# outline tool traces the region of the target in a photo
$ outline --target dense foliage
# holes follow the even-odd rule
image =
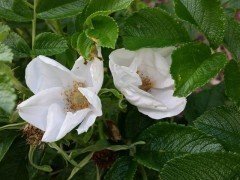
[[[89,0],[0,0],[0,152],[0,179],[84,179],[88,180],[97,179],[115,180],[119,179],[161,179],[168,180],[183,179],[187,180],[196,179],[240,179],[240,83],[240,0]],[[74,129],[59,141],[49,143],[41,142],[40,130],[30,125],[19,116],[17,105],[33,95],[27,86],[25,80],[25,68],[31,60],[39,55],[44,55],[56,60],[68,69],[72,68],[75,61],[81,56],[90,61],[94,58],[100,48],[104,65],[104,83],[98,95],[101,99],[103,114],[86,132],[79,135]],[[172,61],[170,72],[175,84],[174,96],[187,98],[187,105],[183,112],[176,116],[155,120],[139,112],[135,106],[129,103],[122,93],[115,87],[109,66],[109,54],[116,49],[124,48],[133,51],[143,48],[161,48],[170,46],[176,46],[171,56]]]

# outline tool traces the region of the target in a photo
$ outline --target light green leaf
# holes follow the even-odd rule
[[[208,38],[211,44],[218,45],[222,43],[224,35],[225,25],[225,16],[219,0],[190,0],[192,1],[186,0],[175,0],[175,6],[176,14],[181,18],[191,23],[196,25]]]
[[[0,61],[7,62],[12,62],[13,57],[13,53],[12,53],[10,48],[9,50],[9,47],[1,43],[0,44]]]
[[[38,6],[37,13],[37,17],[41,19],[60,19],[69,17],[74,16],[81,13],[85,6],[87,5],[88,1],[89,0],[60,0],[62,1],[56,0],[50,0],[52,1],[46,0],[41,0]]]
[[[227,23],[227,27],[224,38],[224,41],[228,49],[233,55],[236,59],[239,59],[240,57],[240,28],[240,24],[233,19],[234,18],[229,18]]]
[[[227,96],[238,104],[240,104],[240,63],[233,60],[226,66],[225,71],[225,82],[226,92]]]
[[[7,113],[11,113],[15,106],[15,102],[16,98],[15,89],[14,91],[13,85],[10,78],[5,74],[1,72],[0,73],[0,108],[7,112]]]
[[[134,161],[132,159],[129,155],[129,157],[125,156],[120,158],[115,162],[107,173],[104,178],[106,180],[122,180],[124,179],[129,180],[133,180],[134,178],[135,173],[137,168],[137,163]]]
[[[234,151],[240,153],[240,145],[239,147],[240,141],[240,113],[239,111],[236,107],[230,106],[231,107],[224,106],[220,107],[214,108],[200,116],[194,123],[197,128],[206,133],[209,134],[217,139],[223,145],[226,150]]]
[[[117,42],[118,35],[119,29],[118,31],[118,26],[114,19],[108,16],[104,16],[101,15],[97,16],[96,16],[91,19],[92,28],[88,29],[87,28],[86,35],[98,44],[99,46],[111,48],[115,48],[116,40]]]
[[[55,33],[46,32],[38,35],[37,36],[35,40],[35,44],[33,48],[33,54],[36,55],[47,55],[49,56],[62,53],[63,52],[68,49],[67,41],[61,35],[53,34]]]
[[[0,161],[1,161],[9,149],[12,144],[14,140],[17,136],[17,133],[13,131],[1,131],[0,134]]]
[[[158,123],[143,131],[138,140],[146,141],[146,145],[141,146],[137,151],[136,158],[138,162],[149,168],[159,171],[167,161],[175,157],[184,155],[185,154],[193,154],[205,152],[212,152],[223,151],[223,147],[212,137],[205,134],[192,127],[187,127],[179,125],[166,123]]]
[[[87,17],[96,12],[107,12],[107,14],[113,13],[113,12],[121,10],[126,8],[131,4],[133,0],[90,0],[88,7],[87,5],[86,13],[86,17]]]
[[[177,20],[173,19],[169,14],[162,10],[157,8],[152,9],[146,8],[134,14],[127,19],[123,27],[123,35],[124,45],[127,49],[134,50],[144,47],[162,47],[174,45],[185,42],[189,41],[188,35],[186,31]]]
[[[171,73],[173,78],[175,82],[175,90],[174,94],[177,96],[187,96],[197,88],[202,86],[206,84],[210,79],[217,75],[217,73],[228,63],[224,54],[217,53],[212,56],[208,46],[203,44],[195,44],[191,43],[183,46],[173,52],[172,57]]]
[[[8,35],[10,30],[9,26],[6,25],[2,23],[0,23],[0,42],[2,42]]]
[[[26,97],[30,97],[32,94],[32,93],[29,89],[22,85],[22,84],[14,75],[14,73],[11,68],[2,62],[0,62],[0,74],[6,75],[10,80],[14,87],[16,89],[26,96]]]
[[[85,32],[84,32],[80,34],[77,39],[77,51],[86,59],[90,59],[92,51],[93,51],[94,45],[93,47],[94,43],[91,39],[87,37]]]
[[[233,179],[240,179],[240,156],[236,154],[228,153],[203,153],[201,154],[195,154],[187,155],[183,157],[176,158],[166,163],[160,175],[162,180],[194,180],[198,179],[205,180],[211,180],[216,179],[220,180]]]
[[[0,3],[0,17],[8,20],[22,22],[31,21],[32,19],[32,13],[30,9],[28,7],[24,2],[26,0],[1,0]]]
[[[26,42],[22,37],[17,34],[13,32],[11,32],[5,40],[4,43],[5,44],[9,47],[11,48],[15,58],[20,58],[29,57],[30,55],[30,48]]]

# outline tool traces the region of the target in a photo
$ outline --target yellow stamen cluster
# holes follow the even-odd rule
[[[73,83],[73,87],[66,90],[65,90],[64,94],[66,101],[66,110],[71,112],[75,112],[82,109],[88,108],[90,104],[86,98],[78,89],[79,87],[83,87],[84,85],[83,83],[75,82]]]
[[[153,87],[153,83],[152,82],[148,76],[144,76],[143,73],[136,72],[139,74],[139,75],[142,81],[142,85],[138,87],[141,89],[147,92]]]
[[[26,124],[28,125],[25,125],[23,129],[23,133],[26,137],[26,140],[29,145],[37,146],[41,144],[41,140],[43,136],[43,133],[45,133],[41,130],[35,127],[30,124]]]

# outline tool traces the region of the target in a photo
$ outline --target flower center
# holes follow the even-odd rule
[[[90,104],[86,98],[78,89],[79,87],[83,87],[84,85],[83,83],[75,82],[74,83],[72,88],[65,90],[64,94],[66,98],[66,106],[67,111],[74,112],[75,112],[82,109],[88,108]]]
[[[142,85],[141,85],[138,87],[144,91],[148,92],[153,86],[153,84],[149,77],[148,76],[144,76],[142,72],[141,74],[138,70],[137,74],[138,73],[142,81]]]

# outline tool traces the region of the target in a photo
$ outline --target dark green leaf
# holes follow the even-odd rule
[[[213,136],[214,137],[223,145],[226,150],[234,151],[240,153],[240,145],[239,147],[240,141],[240,114],[239,110],[235,107],[231,106],[230,107],[224,106],[220,107],[214,108],[205,113],[194,122],[195,126],[202,131]]]
[[[0,161],[2,160],[12,144],[14,140],[17,137],[17,133],[13,131],[1,131],[0,134]]]
[[[237,60],[238,59],[240,58],[240,28],[240,24],[233,19],[234,18],[230,18],[228,19],[227,28],[225,34],[224,41],[226,45],[229,50],[234,56]]]
[[[129,157],[125,156],[127,157],[122,157],[117,160],[113,165],[111,168],[107,173],[104,178],[106,180],[122,180],[124,179],[129,180],[133,180],[137,167],[137,163],[134,161],[133,161],[131,157]]]
[[[228,97],[229,97],[238,104],[240,104],[240,63],[233,60],[226,66],[225,71],[225,79],[226,93]]]
[[[26,166],[27,166],[27,158],[26,158],[28,150],[27,151],[27,146],[25,140],[18,138],[16,138],[9,150],[6,154],[2,161],[0,163],[0,171],[1,177],[2,179],[15,180],[17,179],[22,180],[29,179],[28,174]]]
[[[100,16],[96,16],[91,19],[92,23],[92,28],[87,30],[86,32],[87,36],[97,43],[100,46],[104,47],[115,48],[115,44],[117,40],[118,36],[118,26],[114,19],[108,16],[102,16],[98,15]]]
[[[55,34],[53,33],[47,32],[39,34],[36,38],[33,52],[34,55],[47,55],[49,56],[62,53],[63,52],[68,49],[67,41],[60,35]]]
[[[219,0],[190,0],[192,1],[186,0],[175,0],[175,9],[178,16],[184,20],[196,25],[208,38],[211,44],[218,45],[222,43],[224,35],[225,25],[225,18],[223,10],[220,5],[220,4]]]
[[[26,42],[22,37],[17,34],[13,32],[12,31],[6,39],[5,38],[4,44],[5,44],[12,49],[12,51],[15,57],[20,58],[25,57],[29,57],[30,55],[30,48]]]
[[[28,7],[24,2],[26,0],[1,0],[0,3],[0,17],[4,18],[8,20],[22,22],[31,21],[32,19],[32,12],[30,11]]]
[[[38,6],[37,13],[37,17],[43,19],[60,19],[69,17],[74,16],[81,13],[88,1],[89,0],[60,0],[62,1],[56,0],[50,0],[52,1],[46,0],[41,0]]]
[[[215,152],[223,150],[222,146],[213,138],[192,127],[180,126],[180,125],[164,123],[159,123],[150,127],[143,132],[138,139],[146,142],[146,145],[141,146],[137,151],[136,157],[137,161],[145,166],[155,170],[160,170],[167,161],[175,157],[184,155],[185,154],[194,154],[204,152]]]
[[[219,85],[205,89],[202,90],[202,91],[191,94],[188,98],[186,107],[184,111],[184,115],[185,117],[188,121],[190,123],[203,114],[203,113],[211,108],[219,106],[224,105],[227,100],[227,98],[225,94],[225,90],[223,84],[219,84]]]
[[[161,179],[166,180],[194,180],[198,179],[205,180],[209,180],[216,179],[221,180],[240,179],[240,156],[235,154],[229,153],[203,153],[201,154],[195,154],[187,155],[183,157],[176,158],[168,162],[164,167],[160,175]]]
[[[153,120],[147,116],[140,113],[139,112],[137,109],[138,108],[135,108],[131,110],[127,113],[127,115],[125,119],[125,129],[124,127],[125,132],[125,136],[128,138],[135,139],[143,130],[147,128],[151,125],[152,125],[157,121]]]
[[[171,73],[173,78],[175,82],[175,96],[187,96],[197,88],[202,86],[206,84],[210,79],[217,75],[217,73],[228,63],[224,54],[217,53],[212,56],[209,47],[203,44],[195,44],[191,43],[183,46],[173,52],[172,58]]]
[[[174,45],[185,42],[189,41],[188,35],[186,31],[181,25],[178,21],[174,20],[169,14],[162,10],[157,8],[153,9],[146,8],[134,14],[127,19],[123,27],[123,34],[124,46],[128,49],[135,50],[144,47],[161,47]]]

